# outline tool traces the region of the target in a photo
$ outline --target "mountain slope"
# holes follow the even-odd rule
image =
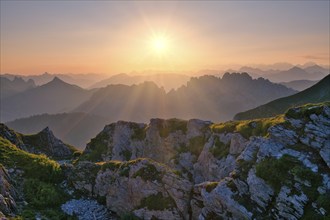
[[[235,73],[231,74],[227,73],[221,78],[210,76],[205,76],[190,79],[186,86],[182,86],[176,90],[172,90],[166,94],[165,89],[159,88],[154,82],[147,82],[137,85],[130,86],[120,85],[111,85],[104,88],[100,89],[87,101],[73,111],[84,112],[108,118],[112,121],[123,120],[130,121],[145,122],[154,117],[169,118],[181,118],[185,119],[194,118],[198,118],[206,120],[219,121],[231,119],[235,113],[261,104],[276,98],[286,96],[294,93],[295,91],[282,85],[272,83],[261,78],[257,79],[253,79],[246,73],[239,74]]]
[[[6,123],[6,125],[15,130],[21,133],[30,134],[38,132],[44,128],[49,127],[54,133],[58,137],[65,142],[77,147],[83,149],[91,138],[95,136],[98,132],[102,130],[105,124],[109,122],[106,118],[101,117],[84,113],[63,113],[61,114],[57,114],[51,115],[49,114],[37,115],[26,118],[22,118]]]
[[[292,107],[308,103],[315,103],[319,102],[330,101],[330,74],[313,86],[305,90],[291,96],[286,97],[274,100],[268,103],[247,111],[236,114],[234,118],[236,120],[252,119],[257,118],[271,117],[283,113],[288,109]]]
[[[300,91],[304,90],[316,84],[319,81],[303,80],[293,80],[295,81],[285,82],[283,82],[279,83],[289,88],[291,88],[295,90]]]
[[[93,91],[88,91],[74,85],[68,84],[56,77],[52,81],[46,84],[15,95],[9,98],[1,100],[1,109],[0,120],[4,122],[20,118],[38,114],[47,113],[53,114],[71,110],[78,105],[89,98],[92,92]]]

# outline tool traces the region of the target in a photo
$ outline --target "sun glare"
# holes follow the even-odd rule
[[[158,53],[164,53],[168,48],[168,39],[164,38],[166,37],[161,36],[157,36],[152,39],[152,46],[154,51]]]

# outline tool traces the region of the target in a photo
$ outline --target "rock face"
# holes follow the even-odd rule
[[[168,166],[160,164],[149,159],[139,159],[126,162],[112,161],[96,165],[89,162],[81,162],[76,166],[67,174],[69,178],[70,183],[78,190],[89,196],[97,198],[105,198],[107,208],[121,216],[127,213],[132,213],[138,217],[144,219],[189,219],[189,205],[190,193],[192,189],[192,184],[178,174],[174,173]],[[88,181],[81,177],[89,175]]]
[[[40,132],[34,135],[27,135],[23,136],[23,141],[28,151],[32,153],[39,154],[44,154],[51,157],[63,159],[72,157],[73,153],[76,149],[73,147],[63,143],[62,141],[55,137],[52,131],[47,127]]]
[[[70,216],[75,216],[80,220],[88,220],[92,219],[96,220],[100,220],[109,219],[107,220],[116,219],[109,212],[106,208],[105,206],[100,205],[97,201],[93,200],[89,200],[81,199],[78,200],[74,199],[67,202],[61,206],[62,211]]]
[[[0,124],[0,137],[4,137],[2,138],[9,140],[10,142],[18,147],[23,150],[26,150],[26,148],[22,140],[21,135],[20,135],[16,132],[6,126],[5,124],[1,123]]]
[[[102,132],[89,143],[78,164],[74,165],[68,176],[74,188],[93,198],[105,198],[105,205],[112,211],[120,215],[131,213],[143,219],[220,219],[280,219],[321,218],[330,215],[329,203],[324,202],[330,195],[330,104],[297,107],[287,112],[283,121],[274,122],[275,119],[265,119],[248,122],[250,131],[238,122],[233,132],[231,121],[220,126],[229,127],[220,131],[209,122],[197,120],[184,121],[176,119],[152,119],[148,125],[122,121],[106,126]],[[273,124],[269,127],[259,127],[268,124]],[[85,175],[91,177],[87,181]],[[263,135],[252,136],[254,133]]]
[[[53,132],[47,127],[40,132],[36,134],[32,135],[24,135],[16,132],[9,128],[4,124],[0,123],[0,137],[9,140],[13,144],[23,150],[36,154],[44,154],[50,157],[61,159],[71,158],[76,150],[73,146],[70,146],[64,143],[60,140],[54,136]]]
[[[82,155],[71,164],[64,164],[60,167],[64,174],[64,184],[71,196],[80,196],[62,205],[62,210],[69,215],[75,215],[80,219],[110,219],[114,217],[133,219],[137,217],[141,219],[197,219],[318,219],[329,218],[330,214],[329,200],[330,196],[330,102],[316,105],[309,105],[291,109],[284,115],[274,118],[216,124],[195,119],[187,121],[175,119],[152,119],[148,125],[121,121],[108,125],[90,142]],[[69,154],[70,148],[54,137],[50,130],[46,129],[36,135],[24,136],[3,128],[0,134],[16,144],[20,144],[31,152],[40,153],[45,152],[49,155],[63,157]],[[0,167],[0,211],[5,215],[11,215],[15,210],[15,193],[6,170]]]
[[[15,200],[17,196],[17,194],[14,187],[13,186],[9,175],[5,168],[0,164],[0,217],[3,215],[8,216],[13,215],[17,210],[17,206]]]

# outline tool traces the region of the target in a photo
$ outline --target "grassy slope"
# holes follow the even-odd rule
[[[283,114],[286,111],[291,107],[293,107],[309,103],[317,103],[321,102],[330,101],[330,75],[328,75],[315,85],[303,91],[293,95],[275,100],[266,104],[250,110],[236,114],[234,118],[236,120],[242,120],[259,118],[272,117],[279,114]]]
[[[29,203],[20,212],[18,217],[15,219],[34,219],[37,213],[45,218],[54,219],[69,219],[66,215],[60,211],[60,205],[66,201],[67,196],[59,186],[59,184],[63,179],[63,174],[60,165],[55,161],[51,160],[44,155],[37,155],[26,152],[18,148],[7,140],[0,137],[0,162],[7,168],[15,168],[24,171],[22,181],[19,183],[23,185],[24,199]]]

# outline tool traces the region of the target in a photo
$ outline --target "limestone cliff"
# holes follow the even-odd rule
[[[328,200],[330,193],[330,110],[329,103],[309,105],[291,109],[285,114],[274,118],[245,121],[237,121],[218,124],[197,120],[184,121],[176,119],[165,120],[153,118],[148,125],[122,121],[106,126],[102,132],[90,142],[79,161],[72,169],[69,176],[73,187],[92,197],[104,197],[108,208],[119,214],[128,212],[144,219],[214,219],[218,218],[227,219],[303,219],[329,217],[330,209]],[[145,204],[148,201],[153,201],[157,198],[163,206],[156,209]],[[84,178],[89,173],[93,173],[87,182]]]

